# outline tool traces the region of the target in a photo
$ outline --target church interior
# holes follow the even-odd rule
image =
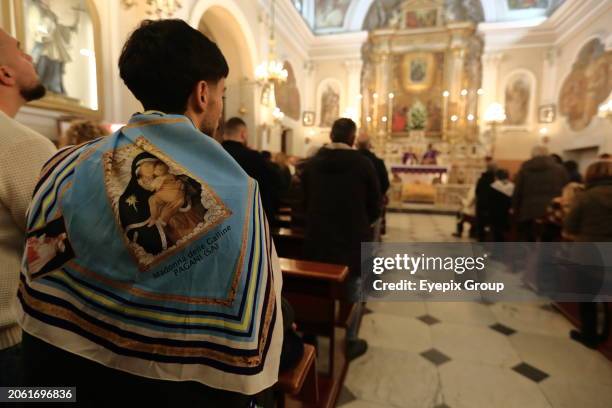
[[[296,332],[305,346],[300,362],[278,376],[272,405],[256,402],[248,407],[437,408],[602,408],[612,406],[612,338],[610,334],[612,274],[608,274],[600,296],[587,311],[583,300],[515,300],[508,298],[459,300],[418,298],[384,300],[368,295],[350,303],[338,295],[353,272],[352,258],[308,257],[308,235],[317,228],[311,214],[321,214],[333,224],[334,196],[327,196],[328,207],[313,212],[301,207],[299,188],[294,191],[294,181],[310,186],[323,181],[331,193],[338,173],[318,173],[306,163],[317,159],[323,150],[353,149],[330,138],[340,117],[354,123],[356,144],[382,161],[386,189],[377,181],[382,209],[367,240],[379,243],[468,245],[524,242],[612,241],[606,231],[581,239],[565,233],[563,221],[553,222],[548,212],[558,196],[559,212],[567,215],[565,186],[592,192],[588,181],[597,163],[608,178],[596,185],[612,186],[612,121],[612,0],[0,0],[1,30],[20,42],[47,91],[45,97],[25,103],[13,120],[49,139],[59,150],[130,129],[134,113],[148,111],[127,86],[118,66],[126,41],[144,19],[180,19],[218,45],[229,66],[219,126],[211,136],[224,145],[236,127],[244,129],[244,146],[273,158],[269,165],[286,170],[287,184],[274,200],[274,210],[266,213],[270,235],[282,269],[283,294],[294,310]],[[542,214],[526,219],[516,197],[519,191],[548,190],[548,180],[533,178],[535,186],[527,187],[527,162],[539,156],[554,157],[566,180],[542,205]],[[597,208],[608,208],[594,224],[612,223],[612,195],[607,192]],[[353,326],[368,349],[353,356],[347,344]],[[593,313],[597,343],[580,338],[588,313]],[[495,214],[492,190],[499,181],[504,215]],[[227,227],[212,240],[225,243]],[[332,238],[314,243],[331,247],[335,245]],[[263,182],[244,168],[260,185],[265,208]],[[181,180],[170,164],[171,182]],[[525,194],[523,205],[539,205]],[[357,184],[357,172],[346,180]]]

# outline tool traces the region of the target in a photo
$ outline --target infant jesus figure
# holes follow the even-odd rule
[[[154,178],[149,185],[150,189],[155,192],[149,199],[150,217],[147,225],[150,226],[157,224],[161,226],[166,226],[168,222],[181,208],[185,203],[185,187],[183,182],[169,172],[169,167],[161,161],[155,164]]]

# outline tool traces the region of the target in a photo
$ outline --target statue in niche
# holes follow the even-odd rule
[[[506,125],[517,126],[524,125],[527,123],[531,90],[529,79],[522,75],[509,82],[505,91],[505,109],[507,117],[505,123]]]
[[[333,123],[339,116],[339,100],[340,102],[339,90],[335,89],[332,84],[328,84],[326,88],[321,97],[320,127],[331,127]]]
[[[70,63],[72,59],[70,55],[70,47],[73,35],[78,29],[80,12],[85,11],[81,6],[79,0],[74,0],[71,5],[74,12],[74,19],[72,24],[68,25],[60,21],[60,17],[52,10],[48,0],[33,0],[33,5],[35,5],[40,14],[40,19],[39,24],[35,32],[35,38],[34,45],[31,54],[37,72],[43,85],[50,91],[62,95],[66,95],[64,83],[64,77],[66,64]]]

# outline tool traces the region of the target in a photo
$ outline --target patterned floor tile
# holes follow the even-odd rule
[[[549,375],[541,370],[527,363],[522,363],[512,368],[513,370],[536,383],[538,383],[549,377]]]
[[[419,354],[422,356],[433,364],[437,366],[439,366],[451,360],[448,356],[434,348],[433,348]]]

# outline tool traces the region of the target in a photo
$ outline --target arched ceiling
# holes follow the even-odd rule
[[[314,33],[321,34],[356,31],[375,28],[385,24],[402,2],[416,0],[291,0],[296,8],[305,19]],[[481,22],[519,21],[550,16],[565,0],[443,0],[445,5],[445,13],[447,18],[458,20]]]

